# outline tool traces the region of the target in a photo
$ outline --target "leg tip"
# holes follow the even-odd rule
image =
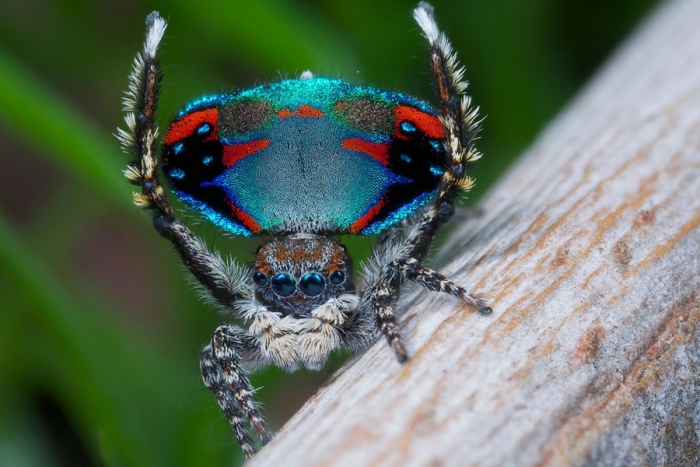
[[[261,445],[264,446],[269,443],[272,439],[273,437],[273,433],[268,433],[264,436],[261,436],[260,441],[261,441]]]
[[[404,345],[401,340],[395,340],[391,346],[393,350],[397,360],[402,364],[406,363],[408,360],[408,355]]]
[[[484,316],[488,316],[488,315],[492,314],[493,311],[491,307],[487,306],[481,307],[483,308],[478,309],[478,313]]]

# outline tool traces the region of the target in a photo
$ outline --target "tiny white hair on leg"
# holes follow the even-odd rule
[[[135,115],[133,111],[129,111],[124,117],[124,120],[127,126],[127,127],[131,133],[134,133],[136,129],[136,119]]]
[[[414,19],[422,30],[424,35],[428,42],[430,47],[436,49],[444,61],[443,65],[454,93],[459,94],[463,94],[466,90],[468,83],[464,80],[465,68],[459,65],[456,54],[445,34],[441,32],[434,17],[434,11],[432,5],[422,1],[414,11],[413,15]],[[433,61],[439,60],[442,61],[439,57],[432,56]]]
[[[332,298],[316,308],[311,312],[312,318],[301,320],[304,326],[299,329],[299,358],[309,370],[320,370],[326,362],[331,352],[342,344],[340,329],[344,324],[348,314],[355,310],[359,304],[359,297],[355,294],[345,294]]]
[[[250,298],[240,299],[234,304],[234,308],[238,314],[246,321],[252,320],[259,314],[268,312],[267,307],[261,303],[255,298],[251,296]]]
[[[431,45],[432,45],[438,41],[440,34],[437,24],[434,18],[434,9],[428,2],[420,2],[413,12],[413,17],[423,31],[424,35]]]
[[[354,293],[345,293],[336,298],[337,306],[344,310],[348,311],[356,309],[359,304],[359,297]]]
[[[145,66],[141,52],[138,52],[135,56],[131,71],[128,78],[129,84],[122,101],[123,109],[128,114],[124,117],[128,127],[133,131],[135,127],[135,118],[133,118],[133,114],[138,111],[138,104],[141,88],[141,81],[144,74]],[[132,126],[127,119],[130,113],[134,122]]]
[[[260,348],[262,359],[275,365],[288,372],[296,371],[299,366],[299,354],[298,335],[294,332],[298,324],[293,316],[283,317],[277,312],[269,311],[264,307],[251,308],[253,321],[249,328],[250,333],[257,338]],[[255,307],[254,302],[248,302]]]
[[[158,12],[154,11],[146,19],[147,31],[142,51],[136,54],[128,80],[129,80],[128,88],[125,93],[122,102],[123,109],[126,113],[124,120],[128,130],[117,129],[117,138],[121,141],[122,151],[140,158],[138,145],[136,141],[136,121],[135,114],[140,113],[145,89],[144,81],[147,75],[147,67],[153,66],[159,44],[168,25]],[[147,137],[147,144],[151,145],[157,137],[157,125]],[[141,176],[150,174],[150,167],[142,167]],[[130,181],[135,180],[129,177]],[[150,155],[147,159],[151,159]]]
[[[379,281],[387,271],[387,266],[396,258],[404,244],[404,239],[397,238],[385,245],[381,250],[375,249],[367,260],[361,263],[362,274],[359,280],[361,288],[367,287]]]
[[[158,11],[154,11],[148,15],[146,22],[148,29],[144,45],[144,54],[150,58],[154,58],[156,54],[158,46],[163,37],[165,31],[167,27],[167,23],[160,15]]]
[[[221,257],[219,252],[215,251],[212,255],[215,259],[210,265],[215,273],[211,274],[217,279],[217,285],[228,290],[231,295],[239,295],[243,297],[251,297],[255,294],[249,281],[249,272],[247,268],[238,264],[236,261],[229,257],[225,259]],[[230,309],[226,308],[227,312]]]
[[[132,155],[135,150],[136,142],[133,131],[127,131],[120,128],[117,128],[115,135],[119,142],[122,150],[124,152],[127,154]]]
[[[123,175],[132,183],[139,183],[141,179],[141,174],[140,170],[136,167],[132,165],[128,165],[127,168],[122,171]]]
[[[212,281],[217,287],[225,289],[232,295],[239,295],[246,298],[254,296],[254,291],[248,280],[249,276],[249,272],[247,268],[238,264],[235,260],[229,257],[224,259],[218,251],[211,251],[207,265],[209,269],[208,275]],[[220,304],[212,294],[194,275],[187,274],[188,281],[199,291],[200,298],[219,307],[224,312],[231,312],[231,309]],[[205,242],[196,236],[194,240],[199,251],[208,251]]]
[[[359,304],[359,297],[353,293],[346,293],[337,297],[333,297],[324,303],[312,310],[311,315],[317,319],[335,325],[342,325],[345,319],[345,313],[356,309]],[[306,322],[305,328],[313,327],[313,325]],[[310,318],[309,322],[315,321]]]

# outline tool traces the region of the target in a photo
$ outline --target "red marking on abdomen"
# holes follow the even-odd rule
[[[389,148],[388,143],[377,143],[369,142],[359,138],[349,138],[344,140],[343,140],[341,144],[343,148],[365,153],[384,165],[384,166],[388,166],[389,156],[388,152]]]
[[[180,120],[173,122],[164,137],[163,143],[171,145],[194,134],[199,126],[205,123],[212,125],[212,130],[209,135],[204,141],[209,141],[217,138],[217,133],[218,109],[213,108],[199,111],[184,115]]]
[[[376,204],[368,210],[368,212],[355,221],[349,228],[349,232],[352,234],[358,233],[368,226],[373,219],[377,216],[386,203],[386,197],[384,197]]]
[[[318,117],[324,116],[323,112],[315,108],[305,105],[301,105],[293,112],[287,109],[280,110],[277,114],[279,118],[287,118],[293,115],[303,118]]]
[[[301,105],[295,110],[294,115],[304,118],[315,117],[320,117],[325,116],[323,112],[315,108],[305,105]]]
[[[396,135],[402,139],[406,138],[400,131],[401,122],[408,121],[416,126],[418,130],[425,134],[428,138],[435,139],[445,139],[445,133],[441,122],[438,117],[429,114],[409,106],[401,105],[395,107],[395,114],[397,119],[396,126]]]
[[[246,143],[240,143],[227,146],[224,146],[223,157],[222,162],[225,167],[230,167],[236,164],[238,161],[247,156],[263,149],[269,146],[271,140],[264,139],[257,140]]]
[[[232,217],[241,223],[245,227],[255,234],[260,233],[262,230],[261,226],[248,214],[244,211],[239,208],[231,201],[227,201],[231,210]]]

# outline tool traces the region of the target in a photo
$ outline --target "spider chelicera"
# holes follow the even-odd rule
[[[247,458],[256,452],[249,425],[264,445],[271,436],[252,397],[253,389],[246,374],[270,363],[292,372],[301,366],[319,370],[335,348],[362,349],[384,334],[400,363],[408,359],[396,322],[395,309],[401,287],[408,281],[453,296],[484,315],[492,312],[486,302],[423,264],[438,228],[453,216],[455,197],[471,188],[473,182],[464,172],[480,155],[473,143],[478,131],[477,110],[470,108],[463,72],[447,38],[438,29],[431,6],[423,2],[412,13],[428,42],[429,62],[441,106],[439,112],[416,98],[303,73],[300,77],[230,94],[201,97],[178,112],[164,136],[158,161],[155,116],[161,77],[156,51],[167,24],[156,11],[148,16],[144,50],[136,57],[124,105],[127,130],[117,131],[124,150],[134,156],[124,175],[142,190],[134,194],[134,202],[151,213],[156,230],[173,244],[183,262],[215,304],[231,312],[241,325],[227,324],[217,328],[201,356],[201,371],[205,385],[214,392]],[[253,268],[247,268],[210,250],[175,214],[158,179],[159,168],[178,198],[220,227],[238,236],[273,235],[272,239],[259,247]],[[348,250],[330,237],[345,234],[380,234],[375,248],[356,280]]]

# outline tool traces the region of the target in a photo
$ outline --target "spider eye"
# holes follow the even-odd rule
[[[330,282],[334,285],[338,285],[342,283],[343,282],[345,278],[345,274],[341,271],[337,271],[332,273],[329,277]]]
[[[299,286],[301,291],[308,296],[315,296],[320,294],[324,290],[325,286],[325,282],[323,276],[317,273],[307,273],[301,278]]]
[[[289,296],[293,294],[296,288],[295,280],[291,275],[282,273],[274,276],[271,281],[272,288],[275,293],[283,297]]]
[[[268,280],[267,276],[265,274],[258,272],[257,272],[253,274],[253,280],[255,284],[259,286],[263,286],[267,284]]]

